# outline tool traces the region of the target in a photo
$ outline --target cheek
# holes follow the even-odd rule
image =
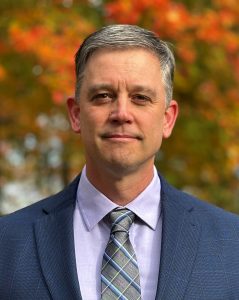
[[[93,138],[94,133],[100,129],[102,125],[102,121],[99,115],[98,114],[86,111],[84,112],[82,112],[81,121],[81,135],[83,136],[87,136],[89,140],[92,136]]]
[[[163,128],[160,126],[156,126],[158,127],[155,127],[153,137],[153,139],[152,143],[157,147],[161,145],[163,137]]]
[[[148,133],[151,146],[151,147],[156,148],[160,148],[163,138],[163,126],[162,122],[159,122],[158,118],[148,129]]]
[[[147,120],[147,127],[148,133],[156,137],[160,137],[162,134],[164,126],[164,119],[162,113],[158,113],[156,114],[152,114],[144,117],[146,118],[143,119]]]

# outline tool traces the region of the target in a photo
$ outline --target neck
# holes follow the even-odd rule
[[[122,175],[116,174],[111,170],[99,170],[95,169],[93,170],[86,164],[86,174],[89,181],[103,194],[113,202],[120,206],[125,206],[137,197],[150,183],[153,178],[153,166],[152,166],[146,170],[142,170]]]

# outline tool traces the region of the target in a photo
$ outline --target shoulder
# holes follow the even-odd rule
[[[213,233],[218,230],[222,236],[222,237],[229,238],[228,233],[233,234],[234,238],[236,236],[239,240],[239,215],[226,211],[225,210],[193,196],[179,190],[175,188],[171,185],[161,176],[160,176],[162,187],[162,191],[163,205],[168,201],[172,204],[169,205],[176,211],[181,209],[190,212],[198,221],[201,225],[204,230],[208,231],[208,234],[210,234],[210,229]]]
[[[79,178],[76,178],[73,182],[62,191],[55,195],[51,196],[36,203],[6,216],[0,218],[0,273],[5,272],[10,279],[16,273],[16,277],[21,283],[30,278],[32,274],[38,274],[38,262],[36,265],[37,251],[37,240],[41,235],[43,238],[42,246],[48,248],[50,244],[46,241],[49,233],[54,237],[57,232],[56,228],[60,223],[60,230],[65,229],[66,224],[72,224],[66,222],[66,217],[69,221],[73,215]],[[30,274],[28,279],[23,275],[28,273]],[[66,234],[70,234],[68,230]],[[0,285],[0,289],[4,287]]]
[[[8,215],[4,216],[0,218],[0,239],[7,231],[8,235],[11,231],[13,233],[16,232],[24,232],[24,230],[29,230],[34,222],[51,212],[58,211],[70,205],[74,205],[75,203],[77,189],[79,180],[79,175],[76,179],[60,192],[56,194],[41,200],[31,205],[21,209]]]

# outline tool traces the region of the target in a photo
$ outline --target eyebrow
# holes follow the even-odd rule
[[[89,87],[88,91],[88,95],[91,95],[100,90],[113,90],[113,86],[110,84],[103,83],[101,84],[95,84]]]
[[[88,91],[88,95],[91,95],[100,90],[105,90],[114,91],[115,89],[113,85],[111,84],[105,83],[101,83],[99,84],[95,84],[89,87]],[[133,93],[141,92],[149,94],[152,97],[156,97],[156,92],[152,89],[146,86],[140,85],[132,85],[134,86],[130,87],[130,91],[128,92]]]
[[[140,85],[135,85],[131,88],[132,92],[141,92],[149,94],[152,97],[156,97],[156,92],[150,88],[146,86]]]

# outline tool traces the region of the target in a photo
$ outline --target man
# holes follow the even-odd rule
[[[178,113],[178,103],[172,99],[172,86],[174,67],[174,58],[168,46],[153,33],[136,26],[124,25],[112,25],[99,30],[86,39],[76,54],[76,89],[75,98],[69,98],[67,103],[71,124],[74,131],[80,135],[85,148],[86,164],[81,174],[67,187],[60,193],[3,218],[0,222],[0,299],[58,299],[121,299],[168,300],[183,299],[187,300],[202,299],[239,299],[239,217],[212,206],[173,188],[155,171],[154,160],[163,139],[169,137],[173,129]]]

